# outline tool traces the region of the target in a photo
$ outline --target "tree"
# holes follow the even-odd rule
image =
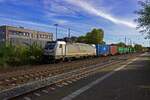
[[[147,0],[143,1],[139,1],[140,4],[142,8],[140,9],[138,10],[140,11],[135,12],[139,15],[138,19],[135,20],[139,23],[138,28],[140,31],[140,32],[145,33],[147,33],[147,37],[146,38],[150,39],[150,0]]]
[[[87,43],[87,39],[86,36],[79,36],[77,40],[77,42],[86,43]]]
[[[73,36],[71,37],[65,37],[61,39],[58,39],[58,41],[62,41],[71,42],[78,42],[78,38],[80,37]]]
[[[73,42],[77,42],[78,38],[75,36],[73,36],[69,39]]]
[[[29,51],[30,59],[29,57],[30,61],[33,61],[29,63],[38,63],[42,60],[43,50],[41,46],[35,43],[34,43],[29,47]]]
[[[82,36],[78,37],[77,42],[85,43],[92,44],[105,44],[105,42],[103,40],[104,35],[104,31],[101,29],[94,29],[90,32],[89,32],[84,36]]]
[[[142,51],[143,47],[141,46],[143,45],[137,44],[136,43],[134,47],[136,51]]]
[[[86,36],[87,41],[86,39],[87,43],[92,44],[102,44],[103,43],[104,31],[101,29],[93,29],[92,31],[87,33]]]
[[[103,40],[101,44],[106,44],[105,40],[104,42]]]
[[[121,42],[116,45],[120,47],[125,47],[127,45],[125,43]]]

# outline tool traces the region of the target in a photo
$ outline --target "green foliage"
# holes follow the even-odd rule
[[[125,43],[121,42],[117,44],[117,46],[122,47],[126,47]]]
[[[137,44],[136,43],[134,47],[136,51],[142,51],[143,49],[142,45]]]
[[[11,60],[11,58],[15,56],[15,48],[12,47],[14,46],[2,44],[0,47],[0,61],[1,59],[0,64],[2,65],[6,65],[9,60]]]
[[[35,43],[32,45],[31,45],[29,49],[30,61],[33,61],[35,63],[39,63],[42,59],[43,51],[41,46]]]
[[[131,45],[127,45],[127,47],[132,48],[134,46]]]
[[[101,44],[106,44],[105,40],[104,42],[103,40]]]
[[[139,32],[146,33],[147,33],[147,37],[146,38],[150,39],[150,1],[148,0],[144,1],[139,1],[140,4],[142,8],[141,9],[140,8],[138,12],[137,10],[137,13],[139,16],[137,20],[135,20],[139,23],[139,27],[138,27],[141,31]]]
[[[81,43],[86,43],[87,41],[87,40],[86,36],[82,36],[78,37],[77,41]]]
[[[93,29],[92,31],[87,33],[86,36],[82,36],[78,37],[78,42],[86,43],[91,44],[104,44],[105,42],[103,40],[104,35],[104,31],[101,29]]]
[[[15,53],[15,57],[12,57],[12,60],[9,60],[9,64],[20,65],[21,63],[21,65],[25,64],[29,64],[29,58],[30,56],[29,51],[29,47],[27,46],[16,46],[14,47],[16,51]]]
[[[92,44],[102,44],[103,43],[104,31],[101,29],[93,29],[92,31],[87,33],[86,35],[87,39],[87,43]]]
[[[41,61],[42,56],[43,52],[43,51],[42,47],[36,44],[34,44],[30,46],[15,46],[8,44],[6,45],[4,44],[0,46],[0,65],[2,66],[9,65],[13,66],[16,65],[14,66],[20,65],[33,64],[40,63]]]

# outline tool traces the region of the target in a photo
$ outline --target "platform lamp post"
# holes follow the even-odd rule
[[[148,47],[150,48],[150,40],[149,42],[148,45],[149,43]]]
[[[57,40],[57,36],[58,24],[54,24],[54,25],[56,28],[56,35],[55,33],[56,37],[56,42]]]
[[[150,38],[148,39],[149,43],[149,49],[150,47]]]
[[[132,45],[132,41],[133,40],[129,39],[129,45],[133,46]]]
[[[126,35],[125,37],[125,41],[124,39],[125,45],[126,47],[127,42],[126,44],[127,40]]]
[[[71,38],[71,32],[70,34],[71,29],[69,27],[68,32],[68,38]]]

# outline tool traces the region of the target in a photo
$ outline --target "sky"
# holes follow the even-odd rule
[[[55,28],[54,24],[58,24],[58,36],[59,38],[66,37],[68,33],[68,28],[72,29],[71,30],[71,36],[77,36],[84,35],[88,32],[92,30],[94,28],[99,28],[103,29],[105,33],[104,38],[104,39],[108,44],[112,43],[123,42],[125,41],[125,36],[127,39],[127,44],[130,44],[130,40],[134,43],[138,43],[144,45],[144,46],[148,46],[148,41],[144,39],[144,35],[143,35],[136,30],[137,24],[134,20],[138,17],[137,16],[134,12],[138,10],[139,8],[138,0],[0,0],[0,25],[7,25],[20,26],[31,29],[36,30],[54,33],[54,37],[55,35]]]

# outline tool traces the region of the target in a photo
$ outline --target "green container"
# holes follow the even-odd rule
[[[124,49],[124,53],[127,53],[127,48],[125,47]]]
[[[129,52],[132,53],[136,52],[134,48],[132,47],[133,48],[129,48]]]
[[[132,48],[132,52],[136,52],[135,48]]]
[[[130,51],[128,47],[126,47],[124,51],[124,53],[129,53],[129,51]]]
[[[133,51],[131,47],[129,49],[129,53],[132,53]]]
[[[119,54],[123,54],[124,52],[124,48],[122,47],[118,47],[118,52]]]

